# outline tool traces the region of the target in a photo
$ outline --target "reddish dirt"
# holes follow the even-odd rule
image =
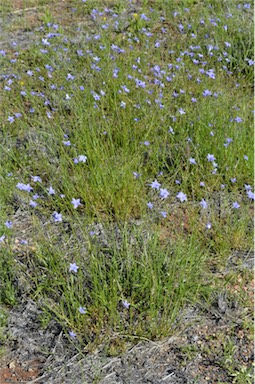
[[[0,384],[15,383],[22,383],[27,384],[31,383],[40,376],[41,371],[40,366],[41,368],[41,363],[35,360],[28,363],[27,367],[23,368],[20,364],[15,361],[12,361],[8,363],[4,360],[0,362]],[[36,380],[36,384],[43,384],[41,380]]]

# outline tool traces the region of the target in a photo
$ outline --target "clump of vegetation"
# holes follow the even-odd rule
[[[251,36],[252,20],[250,4],[232,2],[204,1],[203,6],[190,1],[183,5],[175,2],[146,2],[136,9],[132,2],[116,2],[111,6],[88,1],[71,1],[70,20],[63,25],[57,23],[57,16],[44,9],[41,26],[34,32],[35,43],[23,50],[14,44],[7,49],[1,49],[1,94],[0,223],[1,271],[0,298],[3,304],[11,306],[18,300],[29,296],[40,303],[46,312],[57,319],[72,338],[84,345],[98,343],[113,333],[124,339],[135,337],[158,338],[171,333],[178,314],[185,305],[210,298],[212,271],[220,270],[233,250],[248,250],[252,247],[253,155],[252,135],[253,109],[251,82],[253,74],[253,46]]]

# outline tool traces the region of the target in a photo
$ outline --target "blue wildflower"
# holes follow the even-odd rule
[[[254,199],[254,193],[250,190],[248,190],[247,193],[248,198],[252,199],[253,201]]]
[[[213,154],[208,154],[207,156],[207,160],[210,162],[212,162],[216,160],[216,159]]]
[[[83,155],[79,155],[77,161],[78,159],[78,162],[86,163],[87,159],[87,156]]]
[[[29,185],[31,184],[17,183],[16,187],[20,190],[26,191],[29,192],[33,190],[33,188]]]
[[[48,189],[48,194],[50,195],[54,195],[55,193],[55,191],[52,187],[51,185]]]
[[[62,222],[62,215],[59,213],[55,211],[52,215],[52,217],[53,217],[55,222]]]
[[[150,185],[151,187],[155,189],[159,189],[161,185],[155,178],[155,182],[154,180]]]
[[[37,176],[31,176],[31,177],[34,183],[35,182],[40,182],[41,184],[42,180],[41,177]]]
[[[154,205],[153,204],[152,202],[148,202],[147,205],[149,209],[152,209]]]
[[[67,80],[74,80],[75,76],[74,76],[69,73],[68,72],[66,79]]]
[[[182,202],[187,201],[187,197],[186,194],[182,193],[184,192],[180,192],[175,196]]]
[[[203,209],[206,209],[208,207],[207,202],[203,199],[202,199],[199,204],[200,204]]]
[[[130,303],[126,300],[125,300],[121,302],[123,303],[121,304],[125,307],[124,308],[128,309],[130,307]]]
[[[79,268],[76,263],[70,263],[69,272],[72,272],[77,273],[77,272]]]
[[[78,199],[72,198],[71,204],[73,204],[74,208],[75,209],[79,207],[81,205],[80,200],[81,199]]]
[[[13,121],[15,120],[13,116],[8,116],[8,119],[7,120],[11,123],[15,122]]]
[[[134,177],[137,179],[142,175],[136,172],[133,172]]]
[[[69,331],[69,334],[72,339],[75,339],[76,337],[76,333],[72,332],[74,331]]]
[[[5,222],[5,226],[8,228],[11,228],[12,226],[12,221],[8,220]]]
[[[212,92],[207,89],[204,91],[202,92],[204,93],[202,93],[204,97],[209,96],[213,95],[212,94]]]
[[[169,195],[169,191],[168,193],[167,189],[164,189],[160,188],[160,196],[162,199],[166,199]]]
[[[191,157],[189,160],[190,164],[196,164],[196,160],[195,159]]]

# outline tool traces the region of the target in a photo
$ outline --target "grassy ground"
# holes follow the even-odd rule
[[[102,2],[74,0],[60,3],[47,1],[22,3],[8,2],[0,8],[2,18],[11,17],[12,23],[3,27],[3,33],[15,38],[17,29],[32,33],[30,44],[22,40],[23,50],[13,44],[6,45],[0,53],[1,66],[0,191],[0,268],[1,274],[0,297],[3,308],[10,308],[29,296],[44,308],[43,326],[53,317],[58,320],[70,339],[87,349],[117,334],[119,338],[118,350],[125,341],[143,338],[158,339],[174,332],[178,315],[187,304],[210,302],[213,292],[228,289],[252,311],[248,293],[243,288],[233,293],[233,288],[240,280],[240,271],[221,277],[229,256],[235,251],[250,251],[253,243],[252,223],[253,139],[252,131],[253,115],[252,83],[253,75],[252,7],[243,2],[227,1],[195,2],[141,1],[141,5],[124,1]],[[253,274],[241,272],[241,283],[249,284]]]

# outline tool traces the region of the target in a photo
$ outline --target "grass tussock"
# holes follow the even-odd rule
[[[249,250],[252,246],[252,222],[253,138],[252,134],[253,114],[252,90],[253,66],[252,16],[250,7],[245,3],[212,1],[158,2],[143,1],[140,7],[129,1],[116,1],[110,4],[88,1],[69,1],[61,16],[57,11],[55,2],[41,1],[36,11],[39,27],[33,30],[33,43],[11,44],[1,50],[0,175],[0,270],[1,274],[0,297],[2,304],[12,306],[22,298],[31,297],[45,309],[45,322],[54,316],[74,339],[85,345],[101,342],[104,337],[135,338],[159,338],[172,332],[179,313],[185,305],[208,299],[214,286],[212,271],[223,269],[227,257],[235,250]],[[15,11],[7,4],[0,8],[2,15]],[[25,10],[21,17],[17,23],[28,23]]]

